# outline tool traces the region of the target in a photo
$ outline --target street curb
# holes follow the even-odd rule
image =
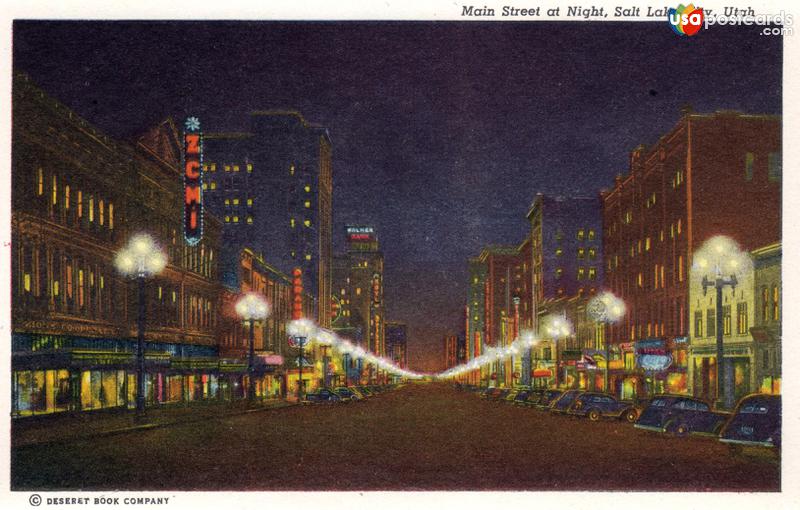
[[[184,420],[175,420],[162,423],[150,423],[102,431],[85,435],[73,436],[46,441],[35,442],[19,445],[11,445],[12,450],[18,450],[31,447],[46,446],[52,446],[96,438],[109,437],[128,433],[154,430],[168,427],[176,425],[189,424],[209,420],[216,420],[258,412],[282,409],[297,406],[297,403],[287,403],[283,405],[241,410],[219,415],[203,416],[194,416]]]

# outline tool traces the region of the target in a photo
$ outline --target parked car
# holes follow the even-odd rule
[[[376,394],[369,387],[365,386],[357,386],[356,388],[363,394],[368,398],[373,396]]]
[[[565,414],[574,401],[583,391],[581,390],[568,390],[563,392],[557,400],[553,401],[549,408],[550,412],[558,414]]]
[[[631,423],[636,421],[639,414],[632,403],[618,400],[612,395],[599,392],[585,392],[577,396],[567,410],[567,414],[586,417],[591,421],[598,421],[603,417],[608,417],[618,419],[624,419]]]
[[[496,399],[502,390],[501,388],[493,387],[489,388],[488,388],[481,394],[481,398],[490,399]]]
[[[342,397],[330,390],[322,388],[314,392],[309,393],[305,395],[305,400],[311,403],[334,403],[343,401]]]
[[[524,406],[532,407],[539,403],[545,390],[539,389],[533,389],[528,392],[525,399],[514,403]]]
[[[364,397],[359,395],[353,390],[347,387],[336,387],[332,391],[341,397],[346,400],[352,401],[356,401],[363,400]]]
[[[736,445],[762,446],[780,448],[781,444],[781,420],[782,400],[780,395],[754,394],[742,398],[738,404],[733,415],[721,431],[720,440],[725,443]]]
[[[533,404],[533,407],[543,410],[549,410],[551,404],[559,398],[564,392],[563,390],[554,389],[544,390],[539,400]]]
[[[504,401],[508,402],[513,403],[516,397],[520,392],[522,390],[516,389],[511,389],[506,395],[503,399]]]
[[[507,389],[501,388],[491,399],[499,401],[503,401],[507,397],[511,390]]]
[[[524,390],[519,390],[514,397],[515,398],[511,401],[515,405],[520,405],[525,402],[527,398],[531,391],[532,390],[522,389]]]
[[[652,399],[636,422],[634,427],[647,430],[670,433],[676,436],[681,437],[693,434],[717,435],[729,417],[730,413],[714,412],[708,403],[696,398],[678,395],[659,395]]]

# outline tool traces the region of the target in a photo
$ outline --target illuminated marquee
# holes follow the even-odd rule
[[[184,234],[187,244],[191,246],[197,245],[201,241],[203,230],[202,176],[202,133],[200,129],[200,123],[198,117],[190,117],[185,120],[183,161],[184,177]]]
[[[301,319],[303,315],[303,294],[302,271],[300,268],[294,268],[292,274],[292,294],[293,298],[292,311],[292,319],[295,320]]]

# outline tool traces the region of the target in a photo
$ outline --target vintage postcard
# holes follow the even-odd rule
[[[407,494],[427,505],[483,506],[507,497],[512,505],[573,504],[728,507],[728,492],[751,505],[791,498],[792,413],[792,383],[782,369],[794,356],[781,342],[795,288],[786,268],[793,248],[793,138],[797,116],[790,109],[799,15],[788,3],[614,4],[504,3],[364,6],[344,4],[197,4],[197,11],[157,9],[50,11],[39,5],[8,11],[6,169],[3,261],[8,269],[3,335],[6,348],[7,500],[13,508],[229,506],[232,490],[243,506],[375,503],[401,507]]]

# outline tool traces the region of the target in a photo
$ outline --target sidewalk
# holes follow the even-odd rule
[[[256,403],[249,408],[246,401],[219,403],[193,403],[188,405],[179,403],[166,405],[158,408],[147,408],[145,422],[140,424],[135,422],[135,412],[131,410],[119,410],[89,411],[45,416],[38,418],[20,418],[12,420],[11,429],[11,447],[15,448],[35,445],[54,444],[151,429],[212,419],[217,419],[235,415],[281,408],[298,404],[276,399]]]

